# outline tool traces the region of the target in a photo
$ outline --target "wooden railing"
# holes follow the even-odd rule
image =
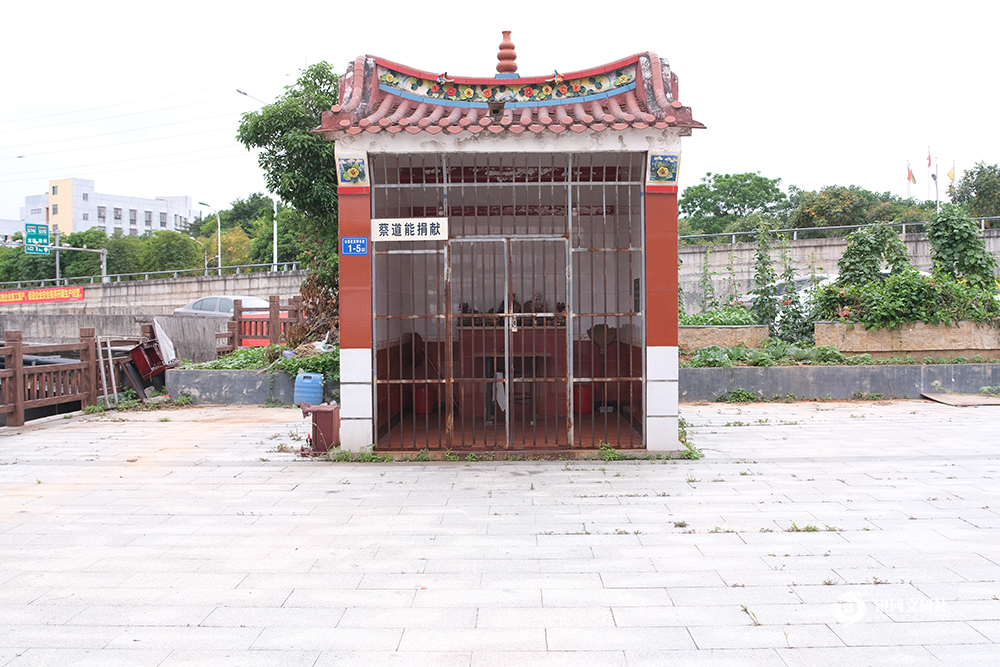
[[[0,353],[4,360],[4,367],[0,372],[0,414],[6,414],[6,426],[23,426],[25,421],[25,410],[35,408],[74,402],[79,402],[82,407],[95,404],[97,393],[96,337],[94,328],[81,328],[80,333],[80,342],[71,344],[23,346],[21,331],[5,331]],[[67,352],[79,354],[79,361],[47,365],[25,366],[23,359],[25,354],[37,355]]]
[[[285,342],[287,333],[292,326],[304,322],[304,309],[301,296],[292,297],[286,306],[281,306],[279,296],[270,296],[268,308],[245,308],[240,300],[235,300],[233,318],[227,325],[227,332],[216,333],[217,353],[221,355],[241,347],[277,345]]]

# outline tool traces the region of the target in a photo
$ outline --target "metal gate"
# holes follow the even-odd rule
[[[642,216],[643,154],[536,154],[392,155],[372,157],[372,219],[447,218],[449,240],[373,243],[373,311],[376,448],[390,450],[461,450],[595,448],[604,442],[619,448],[641,448],[644,363]]]
[[[562,448],[573,442],[567,352],[569,345],[567,322],[567,239],[538,237],[526,238],[491,238],[450,240],[450,280],[453,302],[458,304],[455,329],[457,414],[455,432],[463,447]]]

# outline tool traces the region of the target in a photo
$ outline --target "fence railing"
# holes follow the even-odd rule
[[[204,268],[119,274],[110,274],[104,278],[100,276],[62,277],[58,279],[29,280],[5,282],[0,282],[0,290],[55,286],[90,284],[105,282],[122,282],[142,280],[169,279],[175,279],[183,277],[212,276],[218,275],[219,268],[215,267]],[[222,275],[239,275],[243,273],[270,273],[275,265],[269,263],[227,266],[222,267]],[[300,269],[300,262],[286,262],[277,264],[277,272],[295,271]]]
[[[849,225],[845,226],[829,226],[806,228],[794,228],[771,230],[775,234],[791,234],[792,240],[798,240],[798,234],[821,233],[836,230],[856,230],[869,225]],[[756,237],[758,233],[755,229],[751,231],[692,235],[683,235],[678,238],[682,240],[695,239],[730,238],[733,244],[737,243],[737,237],[749,236]],[[892,227],[900,227],[902,235],[907,233],[907,228],[922,227],[931,221],[913,221],[901,223],[885,223]],[[989,216],[972,218],[980,223],[980,233],[985,232],[987,221],[1000,220],[1000,216]]]
[[[268,308],[247,308],[242,305],[242,300],[234,300],[234,309],[232,321],[227,322],[227,331],[216,333],[217,354],[221,355],[241,347],[255,347],[282,344],[286,342],[290,328],[305,321],[303,304],[301,295],[292,297],[286,306],[281,306],[279,296],[270,296]]]
[[[81,328],[80,333],[80,342],[69,344],[24,346],[21,331],[6,331],[0,350],[0,356],[3,360],[3,368],[0,372],[0,414],[6,414],[6,426],[23,426],[25,421],[25,410],[80,401],[81,407],[95,404],[97,393],[96,337],[94,328]],[[47,365],[24,365],[24,354],[37,355],[66,352],[79,354],[79,361]]]

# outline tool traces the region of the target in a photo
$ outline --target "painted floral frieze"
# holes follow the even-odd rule
[[[518,79],[498,79],[489,83],[468,84],[455,82],[443,76],[435,80],[403,74],[381,67],[379,69],[379,84],[384,89],[393,89],[421,97],[451,101],[487,103],[497,99],[507,102],[519,102],[572,100],[598,94],[614,93],[621,89],[630,89],[634,85],[636,77],[636,65],[630,65],[604,74],[564,80],[557,75],[551,80],[540,83],[520,83]]]

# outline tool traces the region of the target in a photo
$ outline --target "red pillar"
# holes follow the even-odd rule
[[[678,346],[678,330],[678,198],[676,192],[647,192],[646,196],[646,237],[645,248],[646,282],[647,346]]]
[[[372,345],[372,312],[371,255],[340,255],[339,262],[340,329],[340,344],[342,349],[370,349]],[[370,193],[343,193],[339,194],[339,232],[341,237],[369,237],[371,232],[371,214]]]

